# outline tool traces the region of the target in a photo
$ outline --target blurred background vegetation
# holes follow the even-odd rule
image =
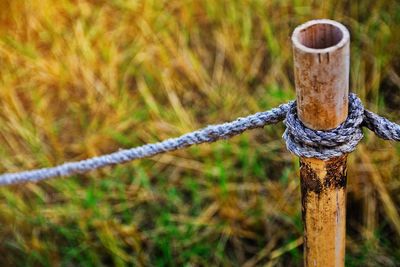
[[[53,165],[173,137],[209,124],[221,122],[273,107],[294,98],[293,69],[290,34],[297,25],[314,18],[330,18],[343,22],[351,32],[351,90],[361,97],[367,108],[400,122],[400,3],[395,0],[377,1],[228,0],[224,1],[148,0],[73,1],[69,0],[2,0],[0,6],[0,172],[10,172]],[[231,140],[196,147],[72,177],[0,188],[0,266],[302,266],[302,231],[297,158],[288,153],[281,138],[283,128],[282,124],[248,132]],[[365,140],[349,158],[348,185],[347,266],[397,266],[400,261],[400,145],[377,139],[367,131]]]

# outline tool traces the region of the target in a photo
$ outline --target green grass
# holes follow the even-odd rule
[[[129,1],[16,0],[0,2],[0,172],[9,172],[54,165],[176,136],[208,124],[217,123],[273,107],[294,98],[293,69],[290,34],[297,25],[313,18],[331,18],[343,23],[351,30],[351,90],[359,95],[368,108],[399,122],[400,114],[400,4],[396,1],[298,1],[210,1],[169,0]],[[2,266],[297,266],[302,264],[300,196],[297,159],[288,153],[281,138],[284,126],[279,125],[245,133],[230,140],[191,148],[78,176],[0,188],[0,261]],[[399,216],[400,192],[400,146],[368,135],[349,159],[347,266],[395,266],[400,260],[400,221]]]

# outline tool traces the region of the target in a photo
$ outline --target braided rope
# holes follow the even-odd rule
[[[378,136],[383,139],[388,140],[396,141],[400,141],[400,126],[397,124],[392,122],[387,119],[376,114],[368,110],[364,110],[364,118],[363,125],[372,131]]]
[[[346,121],[341,124],[336,128],[328,131],[315,130],[305,127],[303,123],[297,118],[296,102],[291,106],[285,120],[286,129],[283,137],[286,141],[287,149],[293,153],[301,157],[327,159],[352,152],[363,137],[363,134],[360,126],[365,118],[363,117],[364,109],[361,101],[356,95],[351,93],[349,96],[349,113]]]
[[[296,102],[292,101],[267,111],[258,113],[226,123],[210,126],[181,136],[156,143],[148,144],[134,148],[122,150],[113,153],[75,162],[65,163],[58,166],[14,173],[7,173],[0,175],[0,185],[15,184],[25,182],[36,182],[41,180],[59,176],[66,176],[78,173],[82,173],[103,167],[122,163],[191,146],[197,144],[214,142],[221,139],[227,139],[250,129],[261,128],[266,125],[275,124],[285,119],[286,130],[283,136],[286,142],[288,150],[301,157],[308,157],[326,159],[342,155],[353,151],[363,136],[361,127],[367,127],[380,137],[386,140],[400,141],[400,126],[374,113],[364,109],[360,99],[354,94],[349,94],[349,114],[346,121],[333,130],[327,131],[312,130],[304,126],[297,117],[296,108]]]
[[[243,132],[249,129],[260,128],[265,125],[278,123],[284,119],[291,103],[287,104],[283,104],[266,112],[260,112],[243,118],[239,118],[231,122],[216,125],[212,125],[207,127],[181,136],[176,138],[172,138],[158,143],[148,144],[134,148],[118,151],[113,153],[76,162],[65,163],[58,166],[16,173],[7,173],[0,176],[0,184],[13,184],[30,181],[35,182],[45,179],[58,176],[66,176],[77,173],[81,173],[107,166],[126,162],[141,158],[149,157],[154,155],[188,147],[195,144],[208,143],[214,142],[221,139],[227,139]]]

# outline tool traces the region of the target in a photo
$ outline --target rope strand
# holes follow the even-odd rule
[[[268,124],[274,124],[283,121],[292,102],[284,104],[265,112],[260,112],[243,118],[239,118],[233,121],[217,125],[212,125],[207,127],[181,136],[156,143],[143,145],[135,148],[120,150],[113,153],[75,162],[65,163],[58,166],[14,173],[8,173],[0,175],[0,185],[6,185],[27,182],[36,182],[41,180],[59,176],[67,176],[72,174],[83,173],[92,170],[111,165],[120,164],[137,159],[149,157],[154,155],[188,147],[197,144],[214,142],[221,139],[227,139],[250,129],[256,128],[260,128]]]

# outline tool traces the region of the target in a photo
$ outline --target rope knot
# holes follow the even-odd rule
[[[290,105],[289,110],[284,121],[286,128],[283,137],[286,142],[287,149],[293,153],[300,157],[327,159],[334,157],[340,156],[344,154],[352,152],[363,137],[363,134],[361,128],[364,118],[364,108],[360,99],[355,94],[351,93],[349,95],[349,113],[347,119],[336,128],[328,131],[314,130],[306,127],[299,119],[297,115],[297,109],[296,102],[294,102]]]

